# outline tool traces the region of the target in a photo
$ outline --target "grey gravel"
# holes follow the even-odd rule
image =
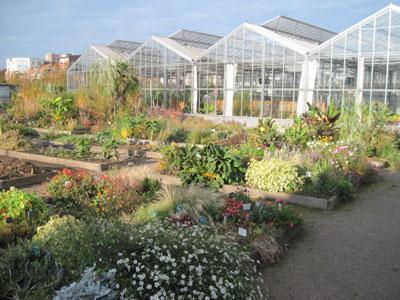
[[[367,188],[360,193],[357,200],[350,204],[342,206],[337,210],[329,212],[315,211],[305,213],[306,231],[301,239],[293,243],[286,256],[278,263],[265,271],[264,278],[270,292],[271,299],[279,300],[290,299],[336,299],[380,299],[400,299],[400,173],[382,174],[383,181]]]

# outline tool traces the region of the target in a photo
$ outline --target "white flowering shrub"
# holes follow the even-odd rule
[[[190,228],[185,228],[181,226],[156,223],[143,225],[135,230],[114,258],[98,263],[106,269],[116,267],[116,289],[121,297],[137,299],[259,299],[263,297],[260,286],[261,278],[257,270],[257,264],[236,242],[210,232],[208,228],[194,226]],[[120,247],[117,243],[114,247]]]
[[[259,161],[253,160],[250,163],[246,173],[246,180],[247,184],[253,187],[272,192],[292,192],[301,190],[304,184],[304,179],[298,175],[297,168],[290,163],[281,159],[271,158],[271,159]]]
[[[83,299],[97,299],[108,300],[115,299],[116,295],[111,286],[114,280],[115,274],[115,270],[110,270],[106,273],[99,277],[95,275],[94,266],[85,270],[80,281],[71,283],[69,286],[64,287],[57,291],[55,296],[53,300]]]

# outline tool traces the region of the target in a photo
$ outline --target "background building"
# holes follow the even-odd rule
[[[49,64],[58,63],[59,61],[61,56],[60,54],[50,53],[46,53],[45,56],[45,63],[51,63]]]
[[[33,68],[35,68],[40,66],[44,63],[43,59],[27,57],[28,58],[8,58],[6,61],[6,69],[8,74],[17,73],[24,73]]]

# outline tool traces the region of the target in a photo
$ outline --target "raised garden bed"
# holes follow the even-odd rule
[[[55,171],[38,167],[29,162],[25,162],[21,160],[8,157],[0,157],[0,189],[8,189],[12,187],[18,188],[41,183],[46,181],[51,178],[55,173]]]
[[[238,190],[238,188],[245,188],[249,192],[249,196],[254,199],[263,198],[268,198],[281,199],[289,203],[312,208],[316,208],[320,209],[329,210],[333,209],[337,204],[337,199],[335,196],[328,198],[322,198],[310,196],[296,194],[286,193],[279,193],[267,192],[262,190],[244,187],[245,186],[231,185],[225,185],[219,190],[225,194],[229,194]],[[152,174],[152,177],[168,185],[180,186],[181,182],[179,178],[175,176],[160,174]]]
[[[53,128],[52,129],[44,128],[31,128],[36,131],[40,134],[47,134],[51,133],[58,134],[63,134],[70,135],[74,134],[78,135],[89,134],[91,130],[87,129],[76,129],[71,131],[67,130],[61,130]]]
[[[96,172],[108,170],[114,168],[119,167],[133,163],[137,160],[135,157],[126,157],[122,159],[113,161],[112,160],[108,161],[88,161],[80,160],[65,158],[54,157],[41,154],[36,154],[23,152],[13,151],[4,150],[0,149],[0,155],[24,160],[29,161],[33,161],[47,164],[51,165],[60,166],[71,168],[76,168],[83,169]]]

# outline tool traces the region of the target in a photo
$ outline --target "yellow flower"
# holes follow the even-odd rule
[[[265,129],[262,125],[259,130],[262,132],[266,131],[265,130]]]
[[[210,172],[206,172],[202,175],[212,181],[216,179],[216,177],[217,177],[215,173]]]
[[[129,129],[125,128],[124,127],[121,131],[121,136],[124,138],[129,138],[131,134]]]
[[[161,171],[165,170],[166,166],[166,162],[163,158],[161,161],[160,159],[159,166],[160,167],[158,167],[160,171]]]

